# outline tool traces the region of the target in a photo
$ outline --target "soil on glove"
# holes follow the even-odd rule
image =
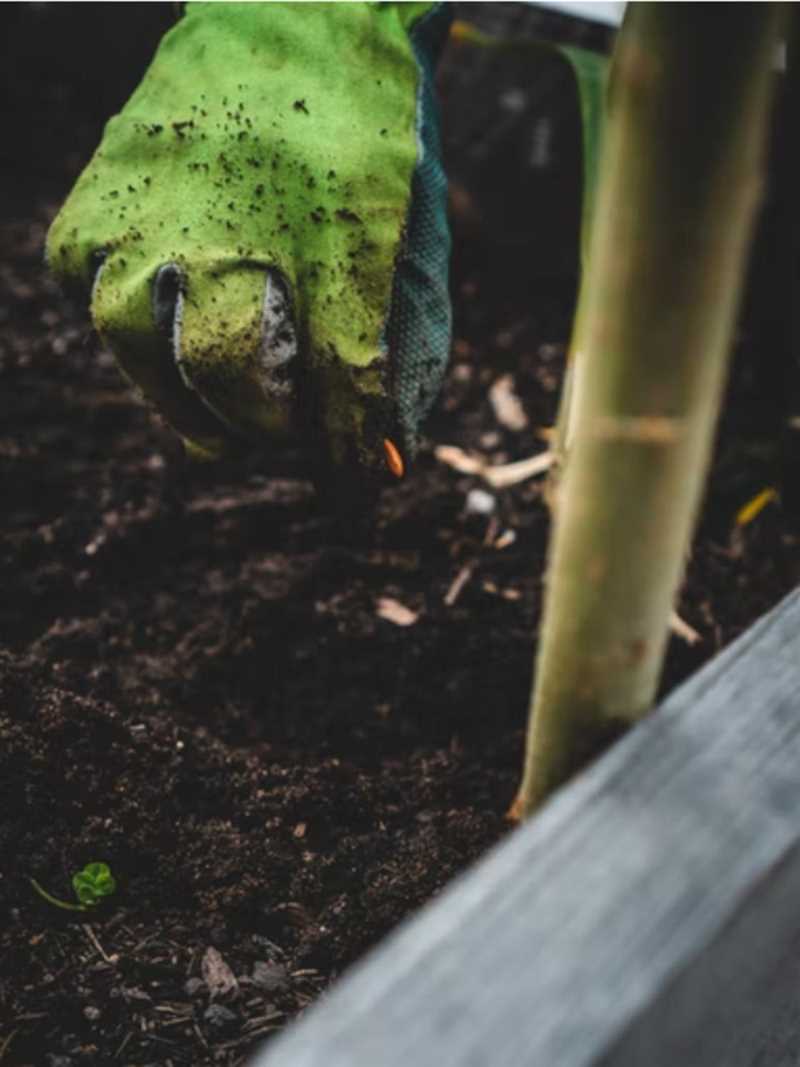
[[[106,351],[91,341],[84,306],[60,293],[41,267],[47,224],[97,139],[102,108],[118,102],[85,100],[63,69],[31,62],[14,88],[21,122],[9,149],[15,185],[0,202],[0,464],[4,521],[0,542],[0,1061],[17,1066],[235,1064],[297,1015],[347,966],[507,832],[504,817],[518,782],[549,522],[539,478],[499,491],[436,460],[434,446],[449,443],[502,464],[545,449],[543,429],[552,424],[574,297],[574,277],[528,275],[531,245],[492,244],[475,220],[458,218],[453,283],[456,327],[451,370],[416,467],[396,489],[386,492],[359,533],[345,537],[304,480],[271,476],[263,456],[221,466],[185,467],[171,432],[131,394]],[[685,678],[791,589],[800,577],[800,521],[775,500],[744,528],[734,527],[737,509],[780,475],[784,387],[762,356],[772,320],[755,298],[744,320],[710,488],[678,611],[701,640],[672,639],[664,689]],[[31,876],[58,898],[71,899],[71,874],[93,860],[110,864],[118,892],[88,914],[58,910],[33,891]],[[31,25],[48,5],[11,5],[31,52]],[[123,99],[127,65],[111,84]]]

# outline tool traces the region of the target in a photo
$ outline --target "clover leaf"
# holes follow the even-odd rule
[[[116,889],[116,882],[108,865],[103,862],[93,862],[86,865],[83,870],[75,873],[72,878],[72,885],[79,902],[78,904],[61,900],[53,896],[34,879],[29,879],[35,890],[48,902],[65,910],[86,911],[95,906],[105,897],[114,893]]]
[[[74,874],[72,878],[73,889],[81,904],[85,906],[95,906],[103,897],[113,894],[116,889],[116,882],[107,864],[103,862],[94,862],[86,865],[83,870]]]

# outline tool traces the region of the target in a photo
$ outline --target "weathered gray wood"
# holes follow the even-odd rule
[[[794,593],[669,698],[664,705],[548,804],[536,819],[515,833],[345,977],[322,1003],[254,1059],[258,1067],[642,1067],[701,1065],[720,1067],[785,1067],[800,1063],[800,591]]]

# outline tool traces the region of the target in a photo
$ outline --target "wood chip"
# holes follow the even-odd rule
[[[209,990],[211,998],[218,996],[223,996],[233,991],[238,991],[238,983],[232,971],[222,956],[216,948],[209,946],[206,950],[201,961],[200,969],[204,981]]]
[[[377,613],[379,617],[398,626],[406,627],[416,624],[420,615],[393,598],[385,597],[379,599],[377,603]]]
[[[682,639],[691,646],[696,644],[702,640],[702,635],[683,619],[675,611],[671,611],[669,623],[671,631],[677,636]]]
[[[509,601],[516,601],[522,598],[522,594],[520,591],[512,587],[499,588],[493,581],[485,581],[482,585],[483,590],[489,594],[498,596]]]
[[[527,428],[528,420],[520,400],[514,389],[513,378],[509,373],[497,379],[489,391],[489,398],[497,421],[511,431],[518,432]]]
[[[516,541],[516,532],[512,529],[506,529],[500,534],[494,542],[493,547],[498,550],[504,549],[512,544]]]

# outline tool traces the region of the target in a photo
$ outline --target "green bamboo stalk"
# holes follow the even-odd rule
[[[570,421],[574,429],[558,493],[523,781],[513,811],[527,816],[560,784],[652,705],[662,664],[670,613],[682,573],[708,465],[748,249],[762,189],[764,146],[773,80],[772,61],[785,19],[783,4],[726,4],[724,18],[709,4],[632,3],[618,40],[609,85],[609,106],[588,265],[582,283]]]
[[[580,236],[580,255],[581,271],[586,272],[596,195],[604,122],[608,62],[606,58],[577,50],[575,56],[570,55],[570,49],[564,48],[573,65],[579,97],[582,122],[581,136],[583,161]],[[571,403],[573,391],[575,355],[574,346],[581,314],[580,295],[584,292],[581,287],[571,341],[567,355],[557,417],[550,449],[553,461],[547,481],[546,492],[548,503],[554,508],[557,496],[559,480],[564,464],[571,431]]]

